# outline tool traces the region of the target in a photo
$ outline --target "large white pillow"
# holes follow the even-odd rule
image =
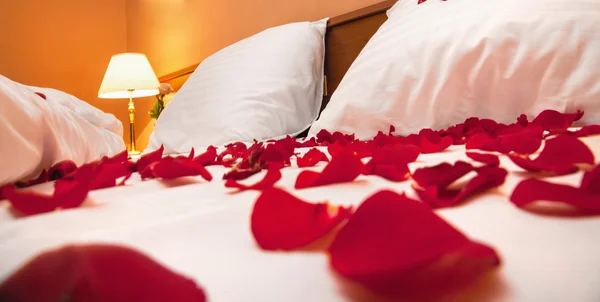
[[[316,22],[299,22],[271,28],[234,44],[214,54],[203,61],[164,110],[157,121],[147,151],[155,149],[163,144],[166,152],[175,153],[189,152],[192,147],[200,148],[210,145],[221,145],[229,142],[271,139],[287,135],[295,135],[307,129],[317,117],[321,106],[323,90],[324,41],[327,19]]]
[[[444,128],[470,117],[490,118],[500,122],[513,122],[518,115],[523,113],[532,117],[544,109],[552,109],[564,112],[586,111],[582,123],[600,123],[600,1],[580,0],[512,0],[492,1],[470,0],[430,0],[417,6],[415,1],[401,0],[388,14],[389,18],[375,34],[352,65],[321,116],[308,133],[313,136],[322,129],[352,133],[362,139],[370,138],[380,130],[387,130],[392,123],[402,135],[417,132],[423,128]]]

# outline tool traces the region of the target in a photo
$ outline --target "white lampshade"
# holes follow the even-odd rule
[[[125,53],[115,55],[111,58],[100,88],[98,94],[99,98],[130,98],[130,90],[133,90],[132,97],[143,97],[157,95],[159,92],[159,82],[147,58],[144,54],[134,53]]]

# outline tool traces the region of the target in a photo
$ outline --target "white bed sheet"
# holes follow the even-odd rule
[[[91,192],[82,208],[23,218],[13,218],[6,201],[0,204],[0,281],[5,278],[28,259],[43,250],[74,242],[83,243],[99,242],[124,244],[139,249],[173,270],[193,278],[206,290],[210,301],[227,302],[252,301],[260,302],[353,301],[374,301],[369,299],[349,298],[340,291],[339,282],[329,268],[327,254],[310,252],[266,252],[259,249],[253,239],[249,225],[250,212],[260,192],[250,191],[232,195],[220,179],[226,168],[215,166],[208,168],[216,179],[209,183],[196,176],[167,182],[156,180],[141,182],[137,173],[127,186]],[[472,238],[495,247],[503,262],[493,277],[482,282],[468,290],[451,297],[445,297],[444,301],[478,301],[600,301],[600,217],[553,217],[536,215],[516,208],[507,200],[514,187],[525,176],[507,157],[501,157],[502,166],[511,171],[505,184],[497,190],[485,194],[458,207],[435,211]],[[374,176],[360,176],[356,182],[301,190],[292,189],[299,169],[292,167],[282,170],[283,177],[277,185],[306,200],[316,201],[329,200],[333,204],[358,205],[367,197],[384,188],[407,192],[411,196],[416,197],[410,188],[410,182],[393,183]],[[463,146],[453,146],[451,152],[419,156],[418,162],[410,164],[411,170],[445,161],[467,160]],[[559,182],[578,185],[583,174],[579,173],[551,179]],[[582,139],[600,156],[600,136]],[[248,179],[249,184],[263,177],[263,172]],[[51,190],[51,184],[43,184],[35,190]],[[314,170],[323,169],[320,163]]]

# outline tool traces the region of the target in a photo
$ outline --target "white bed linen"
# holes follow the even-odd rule
[[[269,302],[371,301],[345,298],[341,293],[324,253],[304,252],[266,252],[259,249],[252,238],[249,220],[253,204],[259,193],[252,191],[231,195],[220,178],[227,169],[219,166],[208,167],[215,179],[208,184],[197,176],[166,182],[155,180],[141,182],[136,173],[128,186],[90,192],[83,208],[18,219],[11,216],[7,202],[0,203],[0,280],[4,279],[13,271],[38,252],[68,243],[102,242],[123,244],[139,249],[170,268],[195,279],[208,293],[209,301],[226,302],[252,301]],[[466,295],[477,301],[600,301],[600,216],[579,218],[539,216],[516,208],[507,200],[513,189],[525,174],[505,157],[501,157],[502,166],[512,172],[503,186],[458,207],[435,211],[472,238],[495,247],[503,262],[495,276],[496,281],[484,282],[457,296],[447,297],[443,301],[467,301]],[[410,196],[416,197],[410,188],[410,182],[393,183],[374,176],[360,176],[356,182],[301,190],[292,190],[299,168],[291,167],[282,170],[283,177],[277,185],[304,199],[314,201],[330,200],[332,204],[358,205],[367,197],[384,188],[408,192]],[[467,160],[463,146],[452,146],[452,152],[421,155],[416,163],[410,164],[411,170],[445,161]],[[578,185],[582,175],[578,173],[551,180]],[[583,139],[593,150],[600,157],[600,136]],[[264,176],[263,172],[247,180],[251,184]],[[42,184],[37,190],[51,190],[51,184]],[[326,163],[321,163],[313,170],[320,170]]]
[[[78,165],[98,159],[105,155],[113,155],[126,149],[122,137],[122,126],[117,126],[121,123],[113,116],[100,114],[98,110],[90,110],[91,105],[83,105],[84,101],[73,99],[67,99],[66,94],[50,89],[31,87],[20,84],[0,75],[0,186],[12,182],[36,177],[43,169],[63,160],[72,160]],[[40,92],[45,95],[45,99],[34,92]]]

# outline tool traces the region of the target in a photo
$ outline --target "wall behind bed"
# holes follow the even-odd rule
[[[72,94],[107,112],[113,113],[122,121],[128,121],[126,100],[112,101],[97,99],[97,93],[111,56],[116,53],[125,52],[127,48],[126,28],[126,0],[0,0],[0,26],[3,36],[0,40],[0,74],[10,78],[15,81],[30,85],[55,88]]]
[[[129,51],[143,52],[148,56],[156,73],[160,76],[200,62],[208,56],[224,47],[269,27],[297,21],[316,20],[326,17],[333,17],[382,1],[380,0],[215,0],[127,0],[127,43]],[[154,125],[147,116],[136,115],[138,126],[138,143],[140,147],[145,147]],[[146,112],[151,109],[152,99],[136,102],[138,112]]]

